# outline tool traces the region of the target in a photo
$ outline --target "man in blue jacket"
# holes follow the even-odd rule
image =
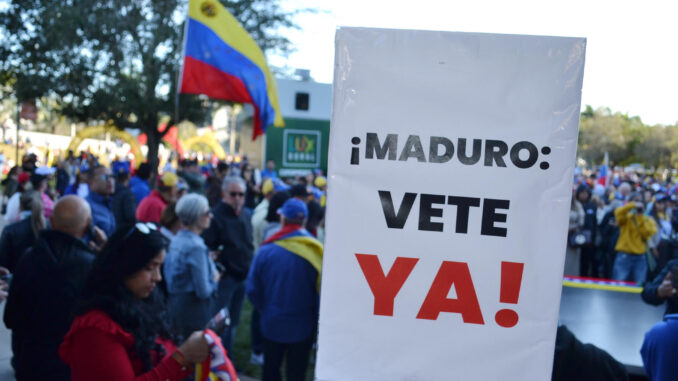
[[[306,204],[300,200],[292,198],[285,202],[278,212],[281,216],[282,229],[263,243],[256,255],[248,276],[246,287],[247,295],[261,315],[261,328],[264,338],[264,364],[262,381],[274,381],[281,380],[280,368],[284,358],[286,363],[286,379],[290,381],[305,380],[305,373],[317,326],[319,305],[319,284],[323,250],[322,244],[303,228],[308,212]]]
[[[643,361],[644,367],[650,381],[674,380],[678,371],[678,364],[675,360],[676,353],[678,350],[678,314],[671,314],[665,316],[663,321],[656,324],[646,333],[644,341],[640,351]]]
[[[112,207],[112,201],[111,197],[113,194],[115,185],[113,176],[108,168],[101,166],[94,166],[88,170],[88,181],[90,192],[86,199],[91,208],[92,222],[95,226],[104,231],[107,237],[112,236],[116,229],[116,222]]]

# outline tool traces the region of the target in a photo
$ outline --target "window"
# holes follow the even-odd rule
[[[307,111],[309,110],[309,93],[297,92],[296,95],[295,104],[295,108],[296,110]]]

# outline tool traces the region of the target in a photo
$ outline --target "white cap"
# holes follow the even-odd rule
[[[56,170],[56,168],[45,166],[41,166],[35,170],[35,172],[37,175],[41,175],[45,176],[54,174]]]

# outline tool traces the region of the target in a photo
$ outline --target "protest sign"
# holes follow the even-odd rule
[[[320,380],[550,380],[561,288],[578,128],[586,39],[572,38],[352,28],[342,28],[337,31],[328,188],[331,194],[326,223],[327,233],[323,266],[316,379]]]

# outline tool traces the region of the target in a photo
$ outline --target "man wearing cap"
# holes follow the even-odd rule
[[[111,197],[114,190],[114,180],[110,170],[107,168],[99,165],[95,165],[90,168],[87,173],[87,178],[89,189],[89,193],[86,199],[91,208],[92,218],[93,225],[104,231],[107,237],[112,236],[116,229],[116,222],[112,207],[112,201]]]
[[[115,177],[115,189],[112,202],[112,208],[117,228],[133,225],[136,221],[136,211],[137,203],[134,194],[129,186],[130,178],[130,167],[128,162],[124,161],[114,161],[112,167],[112,171]]]
[[[179,176],[185,180],[188,186],[188,192],[193,193],[204,194],[205,188],[205,178],[200,172],[197,160],[185,160],[181,162],[181,170]]]
[[[150,194],[141,201],[138,206],[136,212],[136,219],[142,222],[150,222],[159,223],[161,218],[162,212],[169,202],[176,201],[177,195],[177,190],[178,176],[171,172],[166,172],[157,178],[157,189],[153,190]]]
[[[263,381],[281,380],[280,367],[285,359],[287,380],[305,380],[305,373],[317,326],[319,302],[319,286],[323,249],[322,244],[308,233],[303,227],[308,211],[306,204],[300,200],[292,198],[285,202],[280,211],[283,228],[264,242],[258,251],[247,279],[246,290],[248,296],[261,315],[261,328],[264,339],[264,354]]]

